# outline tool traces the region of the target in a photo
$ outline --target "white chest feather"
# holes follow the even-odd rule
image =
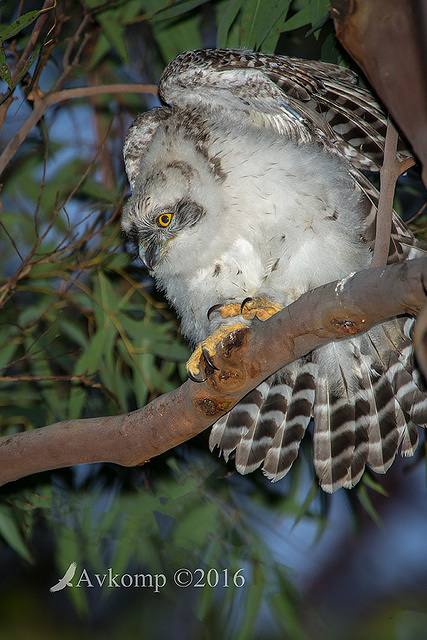
[[[155,272],[156,278],[181,317],[183,331],[191,341],[199,341],[212,331],[206,313],[214,305],[264,295],[283,305],[289,304],[307,290],[345,276],[351,272],[369,266],[370,253],[360,238],[361,216],[358,212],[359,198],[345,168],[340,166],[340,162],[314,147],[297,147],[287,140],[259,140],[256,135],[246,137],[245,149],[235,154],[236,142],[231,135],[218,140],[218,154],[225,177],[222,182],[206,185],[203,195],[207,204],[207,214],[198,223],[179,233],[170,243],[165,259],[161,260]]]

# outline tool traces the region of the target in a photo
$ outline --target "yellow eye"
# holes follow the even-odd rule
[[[159,215],[156,221],[159,226],[164,228],[168,226],[170,224],[172,217],[172,213],[164,213],[160,215]]]

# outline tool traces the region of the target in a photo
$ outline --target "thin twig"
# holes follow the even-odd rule
[[[71,64],[70,60],[72,51],[75,45],[78,41],[80,37],[85,30],[91,18],[90,14],[86,14],[83,19],[76,31],[74,35],[70,38],[63,56],[63,62],[62,60],[63,68],[66,70],[75,66],[76,62],[76,57],[78,63],[78,53]],[[59,87],[55,87],[55,90],[59,90]]]
[[[49,10],[55,7],[57,3],[54,1],[51,5],[51,0],[45,0],[39,16],[36,21],[35,25],[28,42],[14,69],[12,76],[12,83],[14,82],[21,72],[25,65],[37,41],[41,31],[48,17]]]
[[[45,0],[44,4],[36,21],[32,32],[25,48],[17,61],[11,77],[11,84],[12,88],[7,92],[11,95],[8,95],[0,106],[0,130],[2,127],[8,110],[13,101],[17,98],[12,97],[16,82],[26,65],[33,51],[48,16],[50,10],[56,8],[56,0],[53,0],[53,4],[50,4],[51,0]],[[21,16],[22,4],[19,9],[19,14]]]
[[[396,185],[398,177],[410,168],[414,163],[414,158],[407,158],[399,163],[396,158],[398,138],[398,133],[389,117],[388,121],[385,142],[384,159],[380,174],[380,192],[376,222],[376,229],[375,244],[371,267],[377,267],[387,264],[390,245],[390,238],[392,225],[393,203]]]
[[[73,99],[89,97],[97,95],[101,95],[123,93],[148,93],[157,95],[157,86],[150,84],[113,84],[90,87],[82,87],[54,92],[35,102],[35,108],[25,122],[14,136],[8,143],[0,157],[0,174],[1,174],[20,146],[24,141],[32,129],[40,120],[48,108],[54,104],[68,100]]]

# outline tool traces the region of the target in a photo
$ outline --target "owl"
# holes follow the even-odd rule
[[[371,93],[359,87],[353,72],[335,65],[249,51],[216,49],[184,52],[168,65],[160,79],[159,92],[165,105],[138,116],[130,128],[124,144],[124,159],[132,194],[123,212],[122,229],[180,317],[182,331],[195,350],[187,365],[190,378],[200,380],[202,360],[213,368],[216,343],[237,327],[249,327],[255,318],[264,320],[312,289],[369,267],[373,254],[378,194],[365,172],[378,171],[383,157],[386,117]],[[427,424],[427,389],[414,361],[411,338],[414,320],[404,316],[379,324],[360,335],[327,344],[286,366],[264,381],[214,424],[210,437],[211,450],[217,446],[227,460],[232,454],[237,471],[244,474],[259,468],[273,481],[281,479],[291,468],[308,427],[312,431],[314,469],[321,487],[327,492],[353,487],[361,478],[366,464],[375,472],[386,473],[400,447],[401,455],[413,455],[418,442],[418,427]],[[394,212],[388,263],[424,256],[427,246],[417,240]]]

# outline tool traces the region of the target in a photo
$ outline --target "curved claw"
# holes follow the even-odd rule
[[[213,363],[211,359],[211,355],[207,349],[206,348],[202,348],[202,353],[208,366],[213,370],[219,370]]]
[[[241,313],[243,313],[244,308],[248,302],[250,302],[253,298],[249,296],[250,297],[247,297],[242,301],[240,309]]]
[[[207,318],[210,319],[211,314],[215,312],[220,311],[223,305],[221,304],[216,304],[212,306],[211,306],[207,312]]]
[[[194,382],[199,383],[205,382],[208,379],[206,378],[202,378],[200,379],[195,376],[189,371],[187,371],[187,374],[188,378]]]
[[[219,370],[212,360],[215,355],[217,346],[228,336],[235,331],[247,327],[243,322],[236,322],[233,324],[228,323],[219,327],[207,338],[197,345],[194,351],[187,362],[187,371],[189,379],[195,382],[204,382],[208,379],[214,377],[214,372]],[[240,303],[236,303],[237,311]]]

